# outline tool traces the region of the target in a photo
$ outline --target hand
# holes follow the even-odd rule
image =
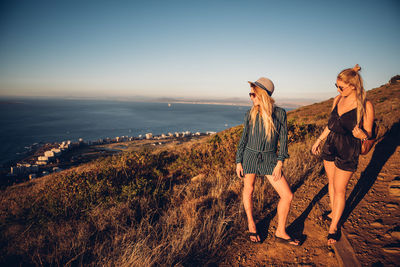
[[[312,149],[311,150],[314,155],[319,155],[321,151],[321,146],[320,148],[321,141],[322,140],[318,139],[317,140],[312,147]]]
[[[357,124],[352,131],[353,136],[356,138],[360,139],[364,139],[368,137],[366,133],[360,128],[359,127]]]
[[[277,180],[281,179],[282,175],[282,161],[278,161],[278,162],[275,167],[273,171],[272,176],[274,181],[279,181]]]
[[[236,170],[237,175],[239,178],[243,178],[244,177],[243,172],[243,168],[241,163],[237,163]]]

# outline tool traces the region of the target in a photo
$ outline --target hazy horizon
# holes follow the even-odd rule
[[[67,96],[63,97],[51,96],[38,96],[34,95],[28,96],[0,96],[0,101],[15,101],[27,99],[39,99],[72,100],[114,101],[125,102],[145,102],[176,103],[206,104],[236,105],[247,106],[251,106],[252,104],[251,100],[247,97],[239,98],[240,97],[225,98],[221,97],[213,98],[179,97],[175,98],[169,97],[148,97],[144,96],[120,97],[114,96],[110,97],[98,96],[97,97],[93,96],[82,97],[76,96]],[[328,99],[297,98],[277,98],[275,100],[277,105],[285,105],[288,107],[293,108],[311,104],[323,101]]]

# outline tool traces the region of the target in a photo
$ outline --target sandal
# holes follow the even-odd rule
[[[255,232],[249,232],[248,235],[250,239],[251,242],[254,243],[260,243],[260,241],[258,240],[257,239],[258,236],[258,239],[260,239],[260,238],[257,232],[253,233]],[[252,236],[256,238],[256,241],[253,241],[251,238]]]
[[[300,245],[300,241],[291,237],[289,239],[285,239],[277,236],[275,234],[275,241],[283,244],[287,244],[295,246],[299,246]]]
[[[329,240],[327,241],[331,240],[335,240],[335,242],[331,244],[327,244],[329,245],[332,245],[338,241],[339,241],[341,236],[341,232],[338,230],[336,230],[335,233],[328,233],[327,239]]]

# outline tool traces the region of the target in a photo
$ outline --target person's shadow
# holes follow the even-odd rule
[[[326,184],[314,197],[307,207],[300,216],[295,219],[287,228],[287,232],[294,236],[295,237],[300,240],[301,244],[302,243],[306,240],[307,236],[303,234],[304,228],[304,224],[306,219],[313,208],[317,202],[318,202],[327,194],[328,190],[328,184]]]
[[[368,192],[375,182],[378,175],[387,161],[393,154],[400,143],[400,122],[396,122],[391,128],[385,135],[383,139],[377,144],[376,144],[374,152],[369,164],[361,174],[359,179],[352,191],[346,202],[345,209],[341,218],[341,225],[347,220],[351,213]]]
[[[274,218],[277,212],[277,208],[274,208],[269,214],[256,224],[257,232],[259,235],[262,243],[268,236],[268,231],[271,220]],[[300,186],[305,183],[304,182],[305,178],[311,174],[313,170],[309,169],[298,181],[291,186],[291,190],[294,194]],[[298,234],[298,231],[294,228],[292,228],[288,227],[287,230],[289,235],[298,239],[302,242],[304,241],[306,237],[302,234]],[[314,206],[316,202],[317,202],[325,195],[327,191],[327,186],[323,187],[325,188],[326,187],[325,191],[326,191],[325,193],[321,192],[325,189],[322,189],[319,194],[315,197],[314,196],[315,202],[314,204],[314,199],[312,202]],[[304,221],[307,216],[312,207],[311,207],[307,214],[305,215],[304,219]],[[295,220],[296,221],[301,217],[302,219],[302,215],[306,213],[304,211],[303,213],[300,217]],[[279,198],[277,198],[278,200],[279,202]],[[272,201],[276,201],[275,199]],[[303,224],[304,226],[304,222],[303,220]],[[290,225],[293,225],[294,221],[293,223]]]

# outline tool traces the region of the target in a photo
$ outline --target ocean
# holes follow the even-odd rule
[[[241,106],[170,103],[153,103],[95,100],[32,99],[31,99],[0,99],[0,164],[15,159],[30,146],[34,143],[45,143],[60,142],[69,140],[76,141],[81,138],[86,141],[92,141],[107,137],[114,138],[118,136],[137,136],[151,133],[155,135],[186,131],[195,132],[220,131],[243,123],[245,113],[251,106]]]

